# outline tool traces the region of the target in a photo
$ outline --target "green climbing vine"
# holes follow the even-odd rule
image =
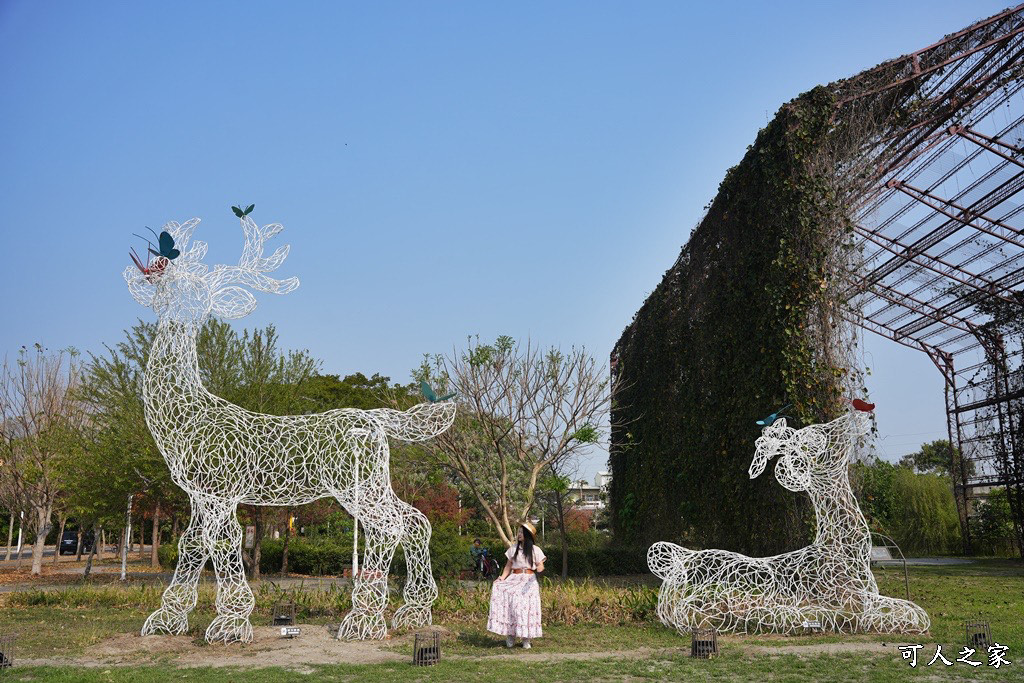
[[[848,241],[852,230],[842,179],[837,179],[830,155],[835,154],[835,100],[829,90],[821,86],[788,103],[759,135],[740,163],[728,171],[711,206],[676,261],[626,329],[613,352],[616,380],[611,457],[613,476],[611,495],[613,526],[617,537],[631,541],[676,540],[694,547],[719,547],[756,554],[770,553],[804,544],[814,519],[803,497],[781,488],[770,474],[751,481],[747,473],[758,431],[755,420],[791,402],[790,420],[800,425],[836,417],[849,376],[837,304],[843,285],[836,273],[836,245]]]

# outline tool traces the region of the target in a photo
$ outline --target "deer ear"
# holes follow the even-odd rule
[[[252,312],[257,307],[257,301],[251,293],[241,287],[229,286],[217,290],[212,296],[212,313],[221,317],[232,319],[240,318]]]
[[[749,470],[749,478],[752,479],[756,478],[764,472],[768,461],[768,457],[761,453],[756,453],[754,459],[751,464]]]

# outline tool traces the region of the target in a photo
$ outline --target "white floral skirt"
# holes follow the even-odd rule
[[[487,630],[500,635],[528,638],[537,638],[542,636],[540,595],[539,586],[535,574],[510,574],[505,580],[492,583],[492,590]]]

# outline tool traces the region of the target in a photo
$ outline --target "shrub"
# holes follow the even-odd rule
[[[570,546],[568,550],[568,575],[578,577],[647,574],[649,570],[646,563],[647,548],[632,548],[616,546],[578,549]],[[552,574],[560,573],[561,565],[561,548],[552,548],[545,568]]]
[[[970,518],[972,543],[975,551],[979,554],[1013,556],[1018,554],[1011,510],[1005,488],[994,488],[987,499],[979,500],[976,508],[977,514]]]
[[[158,558],[162,568],[176,568],[178,557],[178,546],[176,540],[175,542],[165,543],[161,544],[158,549]]]
[[[560,583],[541,578],[541,595],[544,623],[571,625],[583,623],[608,624],[654,621],[658,589],[650,586],[606,586],[587,580]],[[150,611],[159,607],[164,586],[126,585],[99,586],[86,584],[55,590],[33,590],[12,593],[6,596],[5,606],[14,607],[47,607],[67,609],[90,608],[111,608]],[[336,618],[351,609],[351,589],[346,586],[331,586],[325,589],[284,590],[270,583],[254,585],[255,610],[252,617],[254,623],[267,622],[276,603],[284,599],[292,599],[296,602],[297,616],[300,620],[316,617]],[[433,608],[435,623],[480,623],[487,618],[491,589],[490,581],[466,585],[443,581]],[[196,610],[211,615],[215,608],[216,587],[208,582],[199,586]],[[402,602],[400,591],[391,590],[387,609],[394,611]]]

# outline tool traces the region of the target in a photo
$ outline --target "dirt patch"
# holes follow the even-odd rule
[[[406,656],[384,649],[385,645],[392,646],[402,639],[396,638],[380,641],[349,642],[336,640],[329,625],[300,625],[301,635],[293,639],[281,637],[279,627],[254,627],[254,640],[249,644],[212,645],[192,636],[141,636],[133,634],[121,634],[104,641],[73,661],[76,666],[100,667],[105,666],[134,666],[160,663],[177,668],[226,667],[254,668],[276,667],[309,672],[309,665],[346,663],[351,664],[371,664],[408,660]],[[21,659],[18,665],[37,666],[59,666],[69,664],[72,660],[40,659]],[[401,636],[410,640],[412,636]]]
[[[142,637],[136,634],[120,634],[105,640],[74,659],[21,659],[19,666],[65,666],[69,664],[88,667],[134,666],[159,664],[174,668],[233,667],[248,669],[278,667],[310,674],[314,665],[351,664],[359,665],[410,661],[414,635],[411,631],[380,641],[347,642],[335,640],[336,625],[300,625],[301,635],[295,639],[281,638],[279,627],[254,627],[254,641],[248,644],[212,645],[195,636],[158,636]],[[684,654],[688,647],[643,647],[634,649],[598,651],[546,652],[540,641],[532,650],[526,651],[519,647],[486,658],[547,662],[608,659],[637,659]],[[738,650],[745,655],[808,655],[859,653],[892,654],[897,644],[868,641],[842,642],[767,646],[742,643],[721,643],[725,648]],[[444,643],[450,643],[458,638],[458,632],[435,625]],[[452,654],[445,657],[453,659],[477,659],[479,655]]]

